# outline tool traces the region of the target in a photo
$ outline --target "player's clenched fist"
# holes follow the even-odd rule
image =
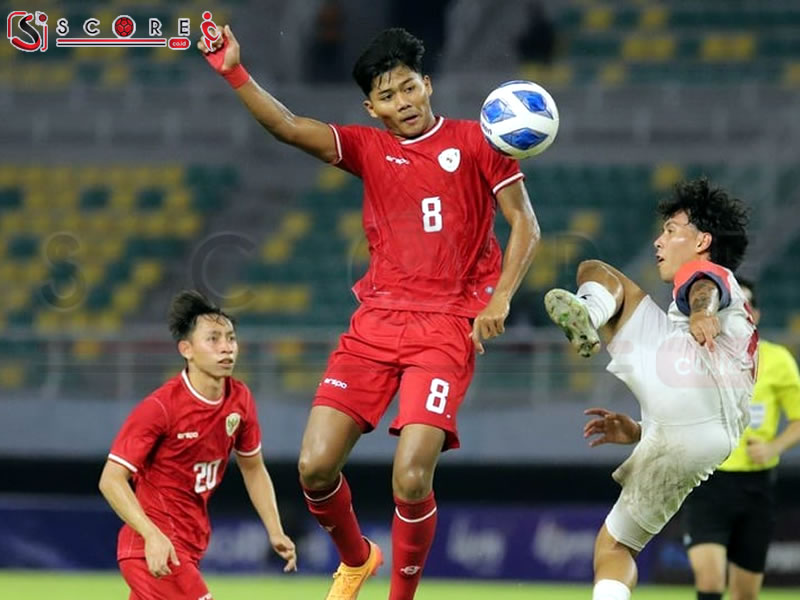
[[[145,538],[145,556],[148,568],[151,574],[156,577],[168,575],[172,573],[169,567],[169,562],[176,566],[180,565],[174,546],[167,536],[160,531],[156,531]]]
[[[250,76],[241,64],[240,59],[240,47],[229,25],[225,25],[221,36],[212,42],[210,48],[206,46],[205,41],[202,37],[197,44],[198,49],[203,53],[207,61],[215,71],[224,77],[232,87],[238,88],[249,80]]]
[[[721,331],[719,318],[715,315],[710,315],[703,313],[692,313],[690,317],[689,328],[691,334],[700,345],[706,346],[709,350],[713,350],[715,346],[714,339]]]

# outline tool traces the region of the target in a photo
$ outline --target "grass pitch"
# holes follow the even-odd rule
[[[0,571],[0,598],[13,600],[127,600],[128,589],[119,574],[99,573],[68,574],[33,571]],[[415,600],[586,600],[591,597],[590,585],[554,585],[523,583],[494,583],[423,579]],[[328,587],[330,579],[295,576],[271,577],[208,576],[207,581],[215,600],[323,600]],[[692,600],[694,591],[686,587],[646,586],[637,589],[634,595],[635,600]],[[359,596],[359,600],[385,600],[388,595],[388,578],[378,578],[367,583]],[[761,594],[760,600],[787,600],[800,598],[800,588],[788,589],[768,589]]]

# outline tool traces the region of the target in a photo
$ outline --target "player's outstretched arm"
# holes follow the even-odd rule
[[[159,577],[171,574],[169,563],[178,566],[180,563],[173,545],[167,536],[148,518],[137,499],[129,483],[131,472],[118,463],[108,460],[100,477],[99,489],[117,515],[145,539],[145,556],[148,568],[153,576]]]
[[[534,213],[524,184],[520,181],[502,188],[497,194],[497,201],[504,216],[510,225],[511,231],[504,255],[502,272],[491,300],[484,310],[477,316],[473,323],[472,339],[478,353],[483,354],[484,350],[481,340],[487,340],[498,336],[504,332],[504,323],[509,313],[511,300],[528,270],[534,256],[541,235],[539,225]]]
[[[226,25],[221,36],[208,49],[202,39],[196,44],[214,70],[225,78],[236,91],[239,98],[260,124],[278,140],[297,147],[326,162],[334,162],[338,157],[334,135],[328,124],[313,119],[297,116],[261,87],[249,75],[240,62],[240,47],[230,27]]]
[[[286,562],[284,572],[297,571],[297,561],[295,544],[283,530],[272,480],[267,471],[260,452],[253,456],[245,456],[237,455],[237,462],[241,471],[248,494],[268,533],[272,547]]]
[[[602,408],[593,408],[584,410],[584,414],[596,417],[587,422],[584,427],[583,434],[586,439],[597,436],[589,441],[589,446],[594,447],[605,443],[630,444],[637,442],[641,439],[641,426],[629,416],[622,413],[615,413]]]
[[[720,293],[716,283],[709,279],[699,279],[692,284],[689,292],[690,314],[690,332],[698,343],[705,346],[710,350],[714,349],[714,339],[720,332],[720,324],[717,314],[720,303]]]

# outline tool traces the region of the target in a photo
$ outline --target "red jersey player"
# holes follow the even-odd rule
[[[402,28],[381,32],[358,59],[352,74],[365,94],[364,107],[384,128],[331,125],[293,114],[251,79],[240,63],[238,43],[228,26],[209,50],[201,40],[199,47],[212,67],[226,78],[253,116],[275,137],[362,178],[364,186],[363,221],[370,252],[370,269],[353,289],[361,304],[331,357],[317,392],[305,430],[299,462],[300,477],[309,510],[332,537],[342,559],[327,599],[354,600],[366,578],[377,570],[382,561],[380,548],[362,537],[352,506],[350,490],[341,470],[359,436],[374,428],[399,390],[399,414],[389,428],[399,439],[394,460],[392,483],[396,506],[392,530],[391,600],[413,599],[434,535],[437,509],[432,490],[434,469],[441,451],[458,447],[457,413],[473,374],[475,352],[483,353],[482,341],[502,334],[512,297],[531,262],[540,232],[516,162],[493,151],[482,137],[478,122],[451,120],[434,114],[430,105],[431,79],[422,73],[423,44]],[[497,204],[512,227],[504,259],[492,229]]]
[[[284,571],[296,571],[295,547],[291,539],[283,532],[273,486],[262,459],[260,432],[254,400],[247,386],[231,377],[239,349],[231,319],[197,292],[185,291],[173,298],[168,323],[187,368],[146,397],[130,414],[114,441],[100,480],[100,491],[125,524],[119,534],[117,556],[121,572],[131,590],[130,600],[208,600],[212,598],[197,566],[207,547],[210,534],[207,502],[222,479],[232,449],[235,453],[250,498],[267,530],[273,548],[286,562]]]

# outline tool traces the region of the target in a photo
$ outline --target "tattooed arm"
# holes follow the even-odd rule
[[[709,350],[714,350],[714,338],[720,333],[720,324],[717,315],[720,303],[720,293],[717,284],[709,279],[699,279],[693,283],[689,292],[690,312],[690,332],[699,344],[707,346]]]

